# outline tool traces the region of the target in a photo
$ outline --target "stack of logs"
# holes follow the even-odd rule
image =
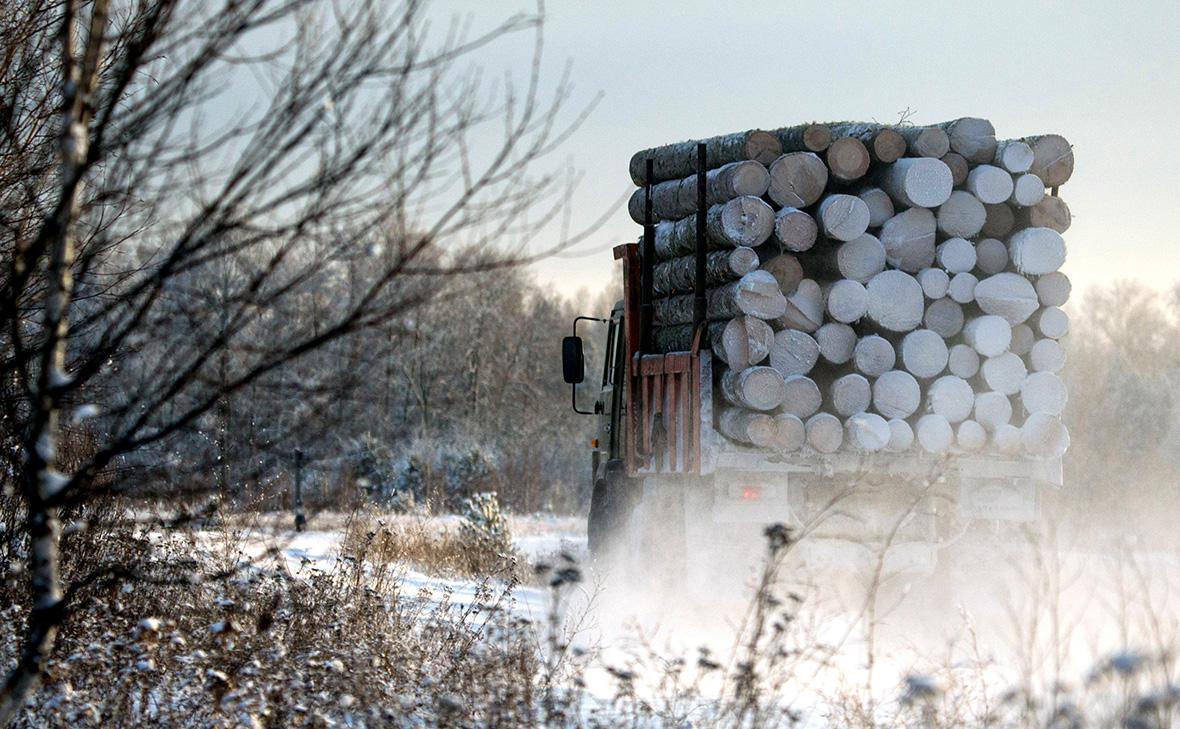
[[[1060,418],[1068,395],[1060,374],[1066,356],[1060,341],[1070,326],[1062,307],[1070,293],[1070,280],[1061,272],[1071,212],[1056,191],[1072,174],[1073,153],[1066,139],[1054,134],[997,141],[992,123],[977,117],[928,126],[892,126],[863,123],[807,124],[770,131],[757,130],[706,139],[708,336],[717,361],[717,430],[735,442],[784,451],[905,451],[916,448],[935,454],[985,451],[1059,458],[1068,447],[1069,435]],[[696,141],[639,151],[630,162],[631,177],[638,186],[628,207],[635,222],[644,222],[646,160],[653,160],[651,199],[655,221],[654,338],[658,351],[683,351],[691,347],[697,225]]]

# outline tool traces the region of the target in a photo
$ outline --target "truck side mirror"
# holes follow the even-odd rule
[[[564,381],[568,384],[581,384],[585,378],[585,365],[582,339],[577,336],[565,336],[562,341],[562,360]]]

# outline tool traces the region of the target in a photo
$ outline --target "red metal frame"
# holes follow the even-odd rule
[[[614,258],[623,262],[624,292],[624,316],[627,371],[625,460],[628,474],[634,476],[661,474],[699,474],[701,465],[701,373],[700,352],[701,332],[697,331],[690,351],[664,354],[644,354],[639,351],[641,339],[639,300],[640,257],[638,244],[631,243],[614,247]]]

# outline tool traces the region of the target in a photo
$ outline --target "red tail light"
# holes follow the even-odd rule
[[[759,486],[748,485],[742,487],[741,494],[741,499],[745,501],[756,501],[761,499],[762,495],[762,490]]]

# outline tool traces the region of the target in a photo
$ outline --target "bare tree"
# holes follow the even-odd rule
[[[136,493],[142,483],[106,474],[219,414],[223,455],[230,433],[226,402],[252,387],[291,384],[312,393],[320,386],[300,364],[368,329],[400,330],[416,308],[438,296],[453,275],[520,263],[536,232],[569,201],[568,172],[538,167],[583,117],[564,113],[571,89],[564,77],[550,94],[541,90],[541,14],[514,16],[484,33],[470,36],[453,25],[441,40],[427,35],[427,8],[420,1],[224,0],[215,3],[175,0],[7,0],[3,8],[0,192],[4,203],[0,245],[11,264],[0,279],[4,438],[19,446],[7,468],[23,499],[29,545],[30,607],[21,655],[0,696],[0,723],[7,724],[35,685],[80,588],[103,576],[90,573],[64,585],[60,572],[61,511],[105,493]],[[479,49],[525,31],[535,36],[533,64],[523,85],[487,83],[471,58]],[[64,456],[65,436],[73,424],[83,414],[89,447]],[[345,297],[316,301],[325,279],[346,280]],[[287,315],[317,302],[311,316]]]

